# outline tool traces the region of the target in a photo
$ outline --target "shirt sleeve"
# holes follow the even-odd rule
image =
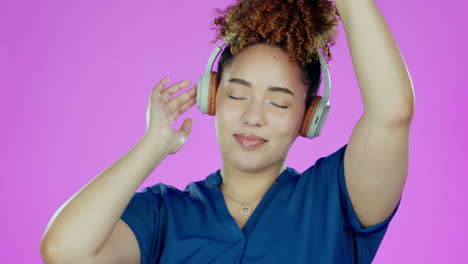
[[[155,192],[157,185],[145,188],[140,192],[135,193],[124,211],[121,218],[132,230],[138,242],[141,258],[141,264],[151,264],[156,263],[157,256],[156,255],[156,240],[157,236],[159,212],[161,198],[158,192]]]
[[[387,226],[395,214],[398,209],[401,199],[398,203],[395,209],[392,213],[387,219],[380,223],[364,228],[362,227],[355,211],[352,205],[349,195],[345,180],[344,171],[344,155],[347,147],[347,143],[337,151],[332,154],[327,158],[330,162],[334,163],[337,170],[339,186],[340,194],[340,201],[342,206],[344,221],[345,219],[345,225],[353,229],[354,231],[362,233],[369,233],[378,231],[383,228]]]
[[[349,233],[354,245],[355,255],[357,263],[371,263],[384,236],[390,222],[396,213],[399,207],[401,201],[401,197],[396,207],[392,213],[388,218],[381,222],[369,227],[363,228],[353,207],[351,202],[345,180],[344,171],[344,155],[347,147],[347,143],[335,152],[324,158],[324,163],[330,173],[330,176],[338,176],[339,197],[343,218],[344,227]]]

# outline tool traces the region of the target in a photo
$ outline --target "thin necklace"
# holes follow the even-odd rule
[[[257,198],[256,199],[249,202],[240,202],[229,196],[223,193],[223,195],[232,200],[238,203],[242,206],[240,210],[240,213],[245,216],[245,215],[249,215],[251,213],[251,209],[248,205],[248,204],[257,200],[263,196],[263,195]]]
[[[220,188],[223,195],[232,200],[242,205],[241,210],[240,208],[240,213],[245,216],[250,214],[251,213],[251,209],[248,205],[248,204],[253,202],[264,196],[265,194],[262,195],[254,200],[253,200],[249,202],[240,202],[229,196],[225,194],[222,191],[221,187],[218,188]],[[287,168],[283,168],[280,173],[281,174]],[[278,182],[278,179],[274,179],[276,180],[272,183],[274,184]]]

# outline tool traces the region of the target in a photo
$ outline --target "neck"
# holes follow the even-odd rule
[[[275,183],[277,178],[286,167],[284,161],[270,167],[259,171],[243,171],[231,166],[224,164],[221,173],[223,180],[222,184],[219,186],[222,192],[239,201],[246,202],[256,199],[265,194],[268,189]]]

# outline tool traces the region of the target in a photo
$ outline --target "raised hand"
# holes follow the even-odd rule
[[[175,97],[171,98],[177,92],[185,88],[190,84],[190,80],[187,79],[163,89],[167,84],[169,80],[166,76],[153,88],[148,105],[146,117],[147,123],[147,128],[145,136],[156,137],[168,148],[170,154],[177,153],[185,143],[191,131],[192,121],[191,119],[185,119],[179,130],[172,129],[172,124],[181,114],[185,112],[195,104],[197,87],[195,86],[180,94]]]

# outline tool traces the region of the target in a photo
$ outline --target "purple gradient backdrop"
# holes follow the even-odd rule
[[[1,118],[2,126],[0,139],[2,148],[1,160],[4,171],[1,181],[0,197],[3,202],[1,222],[2,227],[0,260],[4,263],[41,263],[39,248],[40,239],[51,216],[74,193],[132,148],[146,130],[145,116],[148,99],[153,85],[167,74],[172,83],[189,77],[194,85],[204,70],[207,59],[214,46],[208,43],[215,36],[209,25],[215,15],[213,8],[225,8],[232,0],[179,1],[73,1],[5,1],[0,9],[0,26],[2,39],[0,43]],[[438,1],[377,0],[379,6],[404,56],[413,80],[416,96],[416,107],[411,130],[409,173],[401,205],[387,232],[373,263],[468,263],[467,238],[468,168],[466,154],[467,73],[464,66],[467,59],[468,36],[461,31],[466,29],[466,2],[459,0],[442,3]],[[298,139],[288,157],[288,165],[302,171],[318,159],[336,150],[347,142],[363,108],[344,32],[340,24],[340,34],[332,51],[334,56],[330,70],[332,80],[331,111],[321,136],[314,140]],[[202,179],[220,167],[220,152],[217,145],[213,118],[202,114],[194,107],[181,118],[192,117],[195,121],[188,143],[178,154],[168,157],[138,189],[161,182],[183,188],[191,181]]]

